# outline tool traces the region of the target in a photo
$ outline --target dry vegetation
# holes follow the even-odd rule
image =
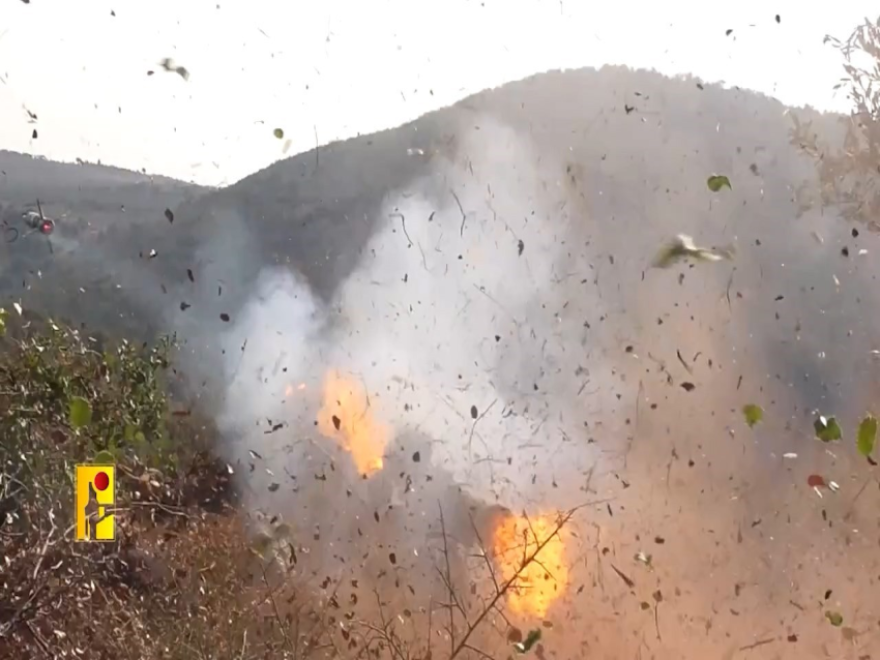
[[[826,39],[843,57],[845,75],[836,87],[845,90],[853,108],[843,127],[842,147],[837,148],[821,142],[808,123],[803,123],[793,114],[792,142],[814,159],[819,182],[818,188],[813,182],[804,183],[796,193],[802,211],[817,207],[837,207],[847,220],[865,224],[872,231],[880,231],[880,136],[880,19],[864,21],[844,42],[829,35]]]
[[[417,632],[392,605],[393,597],[374,590],[369,607],[357,609],[336,596],[340,584],[317,587],[296,571],[296,530],[275,528],[276,538],[252,535],[252,522],[238,505],[231,481],[233,468],[211,456],[210,428],[188,411],[171,410],[164,385],[175,373],[169,362],[170,340],[152,347],[108,344],[61,325],[6,311],[0,317],[0,438],[0,658],[90,658],[187,660],[372,656],[397,660],[468,657],[503,657],[529,651],[544,657],[537,633],[523,634],[504,614],[506,596],[519,590],[573,512],[561,516],[548,528],[524,530],[517,561],[500,571],[481,541],[465,577],[453,575],[447,543],[438,548],[437,579],[446,598],[426,601],[418,613],[428,624]],[[117,463],[117,543],[73,543],[73,465],[92,461]],[[459,589],[463,579],[471,589]]]
[[[123,343],[113,349],[63,326],[4,314],[0,387],[2,471],[0,477],[0,653],[1,657],[225,658],[268,657],[288,645],[297,656],[278,612],[267,611],[265,602],[281,595],[259,587],[263,564],[247,545],[241,517],[235,510],[228,468],[212,459],[204,435],[192,418],[170,414],[162,383],[169,370],[167,340],[150,349]],[[117,462],[120,484],[117,503],[118,543],[109,544],[77,544],[72,541],[73,465],[94,460]],[[87,401],[92,418],[84,425],[71,414],[70,401]]]

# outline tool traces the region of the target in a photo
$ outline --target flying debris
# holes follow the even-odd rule
[[[164,58],[159,64],[165,71],[178,74],[183,80],[189,80],[190,74],[187,68],[176,64],[172,58]]]
[[[3,227],[3,231],[5,242],[10,243],[14,243],[21,237],[27,237],[34,233],[38,233],[46,237],[50,252],[53,252],[51,242],[49,239],[55,229],[56,221],[44,215],[40,202],[37,199],[37,210],[29,210],[22,214],[21,219],[24,225],[23,232],[17,228],[8,224],[4,220]]]
[[[682,260],[690,258],[698,261],[713,262],[732,259],[734,255],[734,250],[732,246],[720,249],[705,248],[696,246],[692,237],[680,233],[661,250],[655,258],[653,266],[657,268],[667,268]]]

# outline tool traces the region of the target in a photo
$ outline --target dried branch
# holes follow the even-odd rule
[[[491,577],[496,594],[500,593],[500,588],[494,569],[492,562],[487,553],[484,543],[475,523],[472,516],[469,516],[472,529],[474,532],[477,539],[481,555],[485,562]]]
[[[285,643],[289,650],[293,655],[294,660],[298,659],[297,651],[291,642],[288,632],[288,627],[282,619],[277,603],[274,596],[274,591],[269,583],[263,560],[259,562],[263,582],[267,590],[268,598],[272,606],[275,620],[282,632]]]
[[[560,531],[570,520],[576,511],[586,505],[581,505],[570,510],[558,517],[557,522],[552,532],[542,540],[535,538],[536,547],[533,552],[527,554],[524,560],[509,579],[502,583],[496,594],[482,610],[473,623],[468,627],[460,641],[454,647],[448,660],[454,660],[464,649],[478,651],[469,646],[468,641],[486,617],[496,606],[501,599],[508,593],[525,570],[533,563],[535,559],[548,544],[559,535]]]
[[[441,530],[443,541],[443,551],[445,562],[446,576],[445,580],[451,601],[455,603],[455,597],[451,573],[448,544],[448,540],[442,506],[438,501],[438,506],[440,513]],[[455,638],[455,629],[454,612],[451,602],[448,607],[449,617],[450,653],[453,654],[449,657],[454,657],[456,645]]]

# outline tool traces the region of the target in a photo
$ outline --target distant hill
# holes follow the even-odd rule
[[[279,162],[220,191],[97,165],[64,165],[7,153],[0,154],[0,200],[4,221],[14,225],[23,210],[39,198],[47,214],[61,218],[53,240],[54,252],[36,235],[2,246],[2,299],[21,299],[30,307],[104,329],[117,326],[146,337],[166,326],[182,304],[215,320],[219,312],[234,313],[249,294],[258,272],[267,265],[289,265],[301,271],[326,300],[357,264],[385,197],[429,176],[437,159],[445,159],[464,171],[469,165],[462,135],[477,131],[487,118],[529,138],[543,166],[557,175],[545,185],[567,187],[571,203],[584,218],[584,240],[601,253],[614,256],[618,307],[640,309],[641,324],[654,314],[635,286],[653,249],[669,236],[683,231],[717,244],[734,239],[763,247],[741,258],[737,286],[766,286],[754,279],[765,256],[787,265],[774,286],[809,285],[826,253],[816,254],[809,232],[792,229],[799,213],[792,191],[813,176],[813,164],[789,143],[790,122],[781,103],[752,92],[722,89],[691,78],[670,79],[653,72],[609,67],[543,74],[480,93],[400,127],[328,145]],[[707,198],[705,179],[714,172],[726,173],[734,184],[731,192]],[[807,110],[796,111],[818,131],[833,136],[837,119]],[[442,180],[428,184],[438,209],[456,204]],[[790,355],[775,353],[782,362],[801,359],[801,347],[792,346]],[[761,318],[775,314],[772,300],[760,303]],[[840,306],[837,320],[859,311]],[[818,217],[818,211],[801,222],[803,228]],[[498,168],[517,168],[517,162],[499,163]],[[816,330],[824,328],[828,318],[818,318]]]

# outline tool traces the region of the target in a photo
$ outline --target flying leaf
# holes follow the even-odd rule
[[[859,453],[866,457],[870,456],[873,452],[875,444],[878,427],[878,420],[872,415],[868,414],[861,422],[858,429],[857,442],[857,446]]]
[[[514,648],[521,654],[529,652],[532,648],[541,638],[541,629],[534,629],[529,632],[524,641],[514,644]]]
[[[833,611],[826,611],[825,616],[831,624],[836,627],[840,627],[843,622],[843,618],[841,614],[837,612]]]
[[[92,419],[92,410],[88,401],[81,397],[72,397],[69,403],[69,422],[71,427],[78,429],[86,426],[90,424]]]
[[[842,431],[835,417],[825,417],[821,415],[814,421],[814,429],[817,438],[823,442],[839,441],[842,437]]]
[[[284,138],[284,133],[283,129],[279,128],[275,128],[273,132],[274,137],[280,140]]]
[[[764,412],[760,405],[753,404],[746,404],[742,410],[746,422],[751,429],[757,424],[762,421]]]
[[[707,180],[707,185],[711,192],[719,192],[725,185],[727,188],[732,190],[732,186],[728,177],[723,175],[712,175]]]
[[[808,476],[807,483],[809,487],[813,488],[826,487],[827,485],[824,479],[821,475],[813,474]]]
[[[165,58],[158,64],[166,71],[172,73],[176,73],[185,80],[189,80],[189,71],[185,67],[177,65],[171,58]]]
[[[692,237],[680,234],[662,248],[654,259],[653,266],[659,268],[667,268],[684,259],[690,258],[697,261],[710,262],[715,262],[733,258],[734,251],[732,247],[719,250],[714,250],[696,246]]]

